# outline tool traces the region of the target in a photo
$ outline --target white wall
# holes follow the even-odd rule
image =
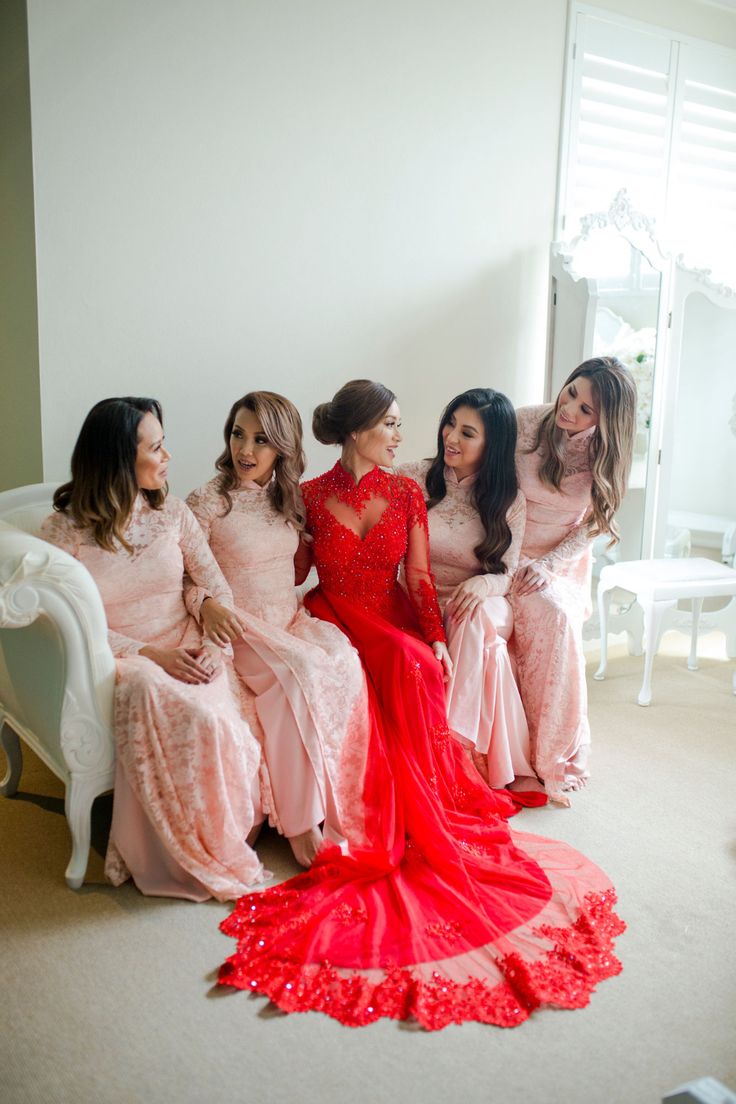
[[[441,406],[466,385],[497,385],[519,403],[541,398],[546,338],[547,248],[552,229],[566,10],[563,0],[456,0],[168,0],[97,3],[92,0],[29,0],[45,478],[64,477],[79,422],[92,402],[111,393],[152,393],[163,400],[174,458],[172,486],[179,494],[209,476],[227,407],[250,388],[269,387],[292,397],[309,423],[313,406],[352,376],[378,377],[397,391],[405,419],[407,460],[430,451]],[[332,462],[333,452],[310,443],[312,473]]]
[[[552,233],[566,14],[566,0],[115,0],[28,0],[37,244],[41,400],[45,479],[63,478],[80,421],[92,402],[109,394],[150,393],[163,400],[173,455],[172,486],[180,494],[209,476],[227,407],[244,390],[268,386],[294,399],[308,424],[313,406],[355,375],[381,379],[398,392],[405,419],[407,460],[431,451],[439,409],[452,395],[470,385],[496,385],[518,403],[541,400],[545,365],[548,244]],[[672,11],[690,33],[719,34],[728,15],[689,0],[641,0],[635,11],[642,20]],[[335,454],[310,442],[310,472],[321,470]],[[607,5],[629,12],[630,0]]]

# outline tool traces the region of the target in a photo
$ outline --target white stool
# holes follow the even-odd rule
[[[611,590],[618,587],[633,593],[644,612],[645,651],[644,676],[638,699],[639,705],[646,706],[651,703],[651,680],[653,659],[659,647],[664,614],[675,606],[679,599],[692,599],[692,619],[691,644],[688,666],[690,670],[697,670],[697,642],[699,618],[704,598],[736,596],[736,570],[705,558],[670,558],[621,562],[604,567],[601,572],[598,588],[598,601],[601,641],[601,661],[594,678],[601,681],[604,677],[607,665],[607,635]]]

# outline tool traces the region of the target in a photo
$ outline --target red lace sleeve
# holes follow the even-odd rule
[[[441,642],[446,643],[446,639],[433,576],[430,568],[427,512],[420,488],[412,479],[401,477],[408,503],[407,516],[408,545],[404,564],[406,587],[417,614],[423,636],[428,643]]]

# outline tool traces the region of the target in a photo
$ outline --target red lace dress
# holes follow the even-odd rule
[[[429,565],[426,510],[418,487],[411,480],[374,469],[357,484],[339,463],[330,472],[305,484],[303,491],[320,583],[304,600],[311,613],[339,625],[357,648],[365,668],[369,690],[371,725],[366,746],[358,750],[361,765],[348,761],[362,808],[362,828],[347,839],[347,852],[325,844],[310,870],[280,885],[242,897],[221,930],[237,939],[237,950],[220,969],[219,982],[267,995],[285,1011],[320,1010],[353,1027],[384,1017],[418,1020],[428,1030],[471,1019],[513,1027],[543,1002],[571,1008],[585,1005],[597,982],[621,970],[611,945],[624,926],[612,910],[616,898],[604,873],[566,845],[510,830],[506,818],[518,810],[510,794],[489,790],[447,728],[441,668],[427,643],[445,638]],[[411,602],[396,580],[403,558]]]

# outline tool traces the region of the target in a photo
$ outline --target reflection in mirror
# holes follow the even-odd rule
[[[736,309],[725,310],[700,292],[693,292],[685,299],[675,412],[672,439],[672,456],[666,520],[669,544],[679,534],[691,546],[693,555],[702,555],[732,564],[736,545],[736,495],[733,488],[736,475],[736,419],[733,412],[736,399]]]
[[[661,274],[642,249],[636,247],[611,213],[621,213],[615,202],[607,216],[594,216],[599,225],[592,225],[569,249],[552,253],[552,313],[550,329],[551,362],[548,377],[548,400],[555,399],[565,379],[578,363],[592,356],[615,355],[631,370],[637,384],[639,398],[635,452],[628,492],[617,517],[622,540],[614,554],[616,559],[638,559],[643,553],[645,498]],[[657,256],[656,243],[651,240],[650,256]]]

